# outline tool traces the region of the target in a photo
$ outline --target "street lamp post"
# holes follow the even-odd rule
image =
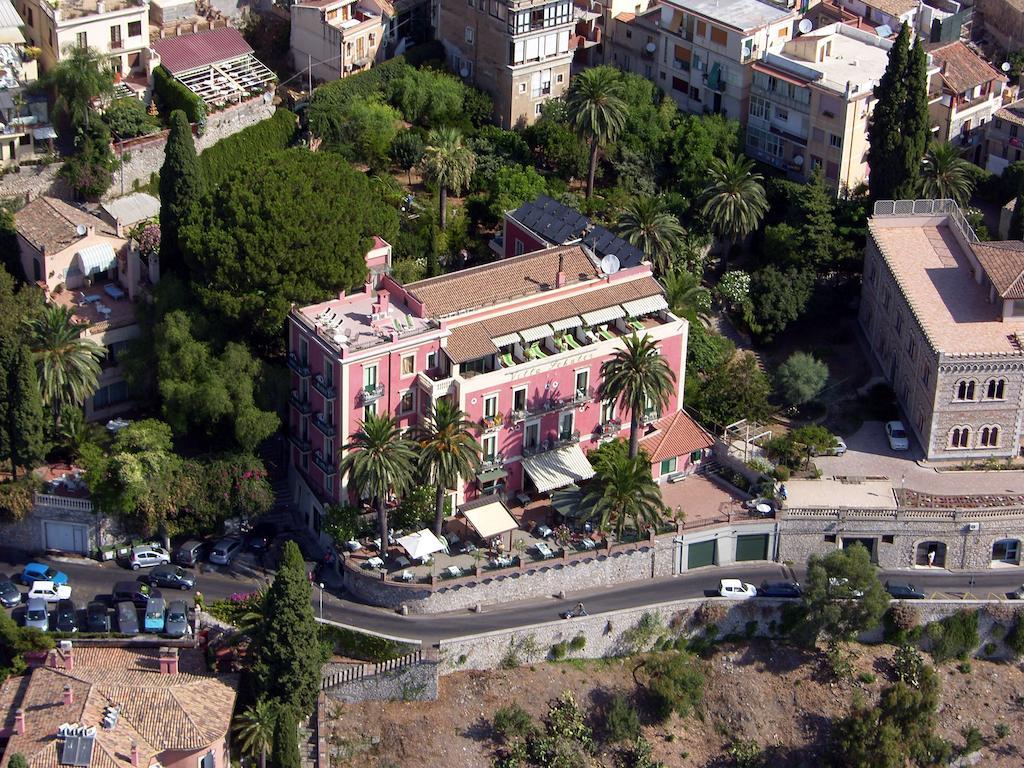
[[[325,587],[325,584],[321,582],[318,584],[319,590],[319,616],[321,623],[323,620],[323,595]]]

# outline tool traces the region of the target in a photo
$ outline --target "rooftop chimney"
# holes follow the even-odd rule
[[[372,296],[374,289],[374,281],[372,273],[370,273],[364,285],[364,292],[366,296]]]
[[[346,291],[342,290],[338,292],[338,299],[340,300],[344,300],[346,295]]]
[[[563,287],[566,283],[566,277],[563,270],[564,264],[564,257],[562,253],[559,253],[558,270],[556,276],[556,287]]]
[[[135,768],[138,768],[139,764],[139,750],[137,742],[133,740],[131,743],[130,756],[131,765]]]
[[[161,647],[159,651],[159,661],[161,674],[178,674],[178,649],[173,647]]]
[[[382,318],[387,316],[389,312],[389,292],[385,289],[380,289],[377,293],[377,300],[373,305],[371,311],[374,316]]]
[[[70,641],[62,641],[61,650],[66,671],[70,672],[74,672],[74,655],[73,648]]]
[[[23,708],[16,709],[14,724],[14,730],[17,735],[25,735],[25,716]]]
[[[63,689],[63,702],[66,707],[71,707],[74,702],[74,693],[73,688],[69,685],[65,685]]]

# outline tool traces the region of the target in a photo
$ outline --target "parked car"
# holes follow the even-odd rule
[[[1020,585],[1022,586],[1008,594],[1011,599],[1020,600],[1024,600],[1024,585]]]
[[[154,545],[140,545],[132,548],[129,557],[129,567],[133,570],[138,570],[145,567],[151,567],[163,565],[170,563],[170,555],[164,548]]]
[[[139,577],[139,581],[144,581],[153,586],[166,587],[184,590],[192,590],[195,585],[195,576],[190,572],[178,566],[169,565],[156,568],[148,574]]]
[[[752,584],[743,582],[738,579],[722,579],[719,583],[718,594],[723,597],[734,599],[745,599],[757,596],[757,588]]]
[[[49,630],[49,618],[46,601],[40,598],[30,598],[28,602],[27,607],[24,626],[28,628],[35,628],[45,632]]]
[[[67,584],[68,578],[66,574],[56,570],[42,563],[33,562],[26,565],[22,572],[20,577],[21,583],[27,586],[31,586],[35,581],[48,581],[58,585]]]
[[[242,541],[235,537],[227,537],[218,541],[211,550],[209,556],[209,561],[214,564],[223,565],[230,565],[242,550]]]
[[[277,526],[267,521],[263,521],[254,526],[253,529],[246,534],[246,545],[250,550],[257,551],[266,551],[279,532]]]
[[[909,449],[909,438],[905,428],[901,421],[891,421],[886,423],[885,428],[886,434],[890,448],[894,451],[904,451]]]
[[[117,602],[116,609],[118,632],[129,635],[135,635],[139,634],[139,627],[137,611],[134,603],[129,601]]]
[[[77,614],[77,608],[74,603],[69,599],[63,599],[58,602],[56,613],[55,627],[58,632],[62,632],[69,633],[78,631]]]
[[[86,612],[86,629],[88,632],[101,633],[107,633],[111,631],[111,625],[110,612],[108,606],[104,603],[100,601],[92,601],[87,605]]]
[[[174,549],[172,556],[173,562],[183,566],[195,567],[199,563],[208,550],[208,543],[201,541],[192,539],[186,541]]]
[[[757,589],[757,594],[762,597],[785,598],[798,598],[802,596],[802,589],[797,582],[778,582],[770,583],[766,581]]]
[[[169,603],[167,609],[164,633],[173,638],[178,638],[186,636],[190,630],[188,618],[188,608],[185,602],[181,600],[174,600]]]
[[[926,595],[911,584],[907,583],[893,583],[886,581],[885,588],[890,596],[896,599],[925,599]]]
[[[28,599],[40,598],[49,603],[57,602],[71,597],[72,588],[64,584],[58,585],[49,581],[35,581],[28,591]]]
[[[0,581],[0,605],[6,608],[12,608],[20,604],[22,600],[22,593],[10,579],[2,578]]]
[[[159,633],[164,631],[166,604],[162,597],[151,597],[147,603],[144,615],[143,628],[145,633]]]
[[[815,456],[843,456],[847,452],[848,448],[843,438],[833,434],[834,445],[832,447],[819,451],[815,449],[811,448],[811,454]]]
[[[151,587],[147,584],[140,582],[123,581],[115,584],[112,590],[112,603],[118,603],[129,601],[139,608],[144,609],[150,597],[162,597],[160,591]]]

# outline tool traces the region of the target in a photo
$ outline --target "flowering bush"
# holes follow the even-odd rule
[[[145,226],[139,234],[138,238],[140,251],[145,255],[151,255],[157,253],[159,249],[161,237],[161,232],[158,224],[150,224]]]

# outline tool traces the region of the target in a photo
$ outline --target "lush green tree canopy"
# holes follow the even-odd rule
[[[744,418],[754,420],[764,419],[771,411],[768,400],[771,390],[769,381],[751,354],[740,354],[724,365],[714,368],[705,380],[696,385],[696,392],[690,402],[705,424],[723,426]]]
[[[829,373],[827,365],[807,352],[795,352],[780,366],[776,373],[778,389],[785,402],[794,405],[800,405],[812,401],[820,394],[828,380]]]
[[[349,160],[366,163],[373,168],[383,167],[388,159],[391,145],[398,133],[401,118],[398,112],[392,107],[377,100],[369,99],[350,99],[339,109],[338,144],[333,147]]]
[[[803,599],[808,625],[816,633],[822,633],[834,639],[852,639],[858,633],[877,626],[889,604],[889,598],[878,579],[867,549],[858,544],[835,550],[826,555],[812,555],[808,563],[807,576]]]
[[[170,117],[170,130],[165,147],[165,157],[160,174],[160,249],[161,267],[167,273],[184,274],[182,230],[188,222],[192,207],[197,204],[203,194],[205,187],[189,122],[183,111],[175,110]]]
[[[126,139],[154,133],[160,129],[160,124],[157,118],[149,115],[143,102],[135,98],[121,98],[113,101],[103,112],[103,120],[108,126],[115,139]]]
[[[501,168],[495,173],[490,182],[487,197],[488,213],[499,222],[506,211],[514,210],[527,201],[533,200],[540,195],[547,192],[547,182],[533,167],[522,165],[509,165]]]

